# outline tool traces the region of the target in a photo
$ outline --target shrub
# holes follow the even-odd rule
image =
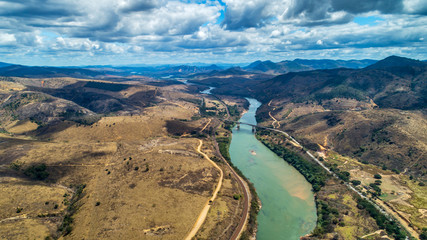
[[[379,174],[375,174],[374,177],[376,179],[382,179],[382,176]]]
[[[422,231],[422,233],[420,235],[420,239],[423,240],[427,240],[427,228],[423,228]]]
[[[49,173],[45,170],[47,169],[46,164],[43,163],[41,164],[31,166],[24,170],[24,174],[29,177],[33,179],[39,180],[43,180],[47,178],[49,175]]]
[[[22,163],[18,162],[14,162],[10,164],[10,168],[14,170],[19,171],[21,168]]]
[[[361,181],[357,180],[352,180],[351,183],[355,186],[357,186],[361,184]]]
[[[370,183],[369,185],[376,193],[376,195],[380,196],[381,194],[381,188],[377,187],[379,186],[374,183]]]
[[[242,196],[239,194],[234,194],[233,197],[235,200],[239,200]]]

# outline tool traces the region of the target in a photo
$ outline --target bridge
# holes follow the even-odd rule
[[[269,130],[281,133],[285,135],[286,137],[290,138],[293,142],[302,147],[294,138],[287,133],[281,130],[276,129],[274,128],[266,127],[258,125],[248,123],[237,121],[230,120],[226,119],[223,119],[224,122],[230,122],[238,124],[249,125],[247,126],[252,126],[254,132],[254,129],[258,128],[262,129]]]
[[[243,122],[229,120],[227,119],[223,119],[224,122],[232,122],[238,124],[248,125],[253,127],[253,132],[255,128],[259,128],[273,131],[278,132],[283,134],[287,137],[297,146],[304,150],[307,155],[325,170],[334,177],[339,180],[342,180],[333,172],[318,159],[314,156],[307,150],[297,141],[291,136],[287,133],[281,130],[276,129],[257,125]],[[392,220],[393,216],[386,211],[388,210],[386,210],[370,199],[364,195],[358,190],[356,189],[348,183],[344,181],[344,183],[349,189],[357,194],[362,198],[368,201],[369,202],[378,210],[390,220]]]

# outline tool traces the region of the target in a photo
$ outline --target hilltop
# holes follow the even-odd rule
[[[297,72],[321,69],[349,68],[355,68],[353,69],[363,68],[376,62],[375,60],[371,60],[367,59],[363,60],[339,60],[321,59],[317,60],[303,59],[296,59],[292,61],[283,61],[275,63],[271,61],[256,61],[243,68],[248,71],[261,72],[271,74],[282,74],[290,72]]]

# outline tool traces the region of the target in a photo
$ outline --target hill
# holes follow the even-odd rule
[[[427,100],[427,67],[425,63],[415,60],[391,56],[363,69],[343,69],[319,70],[290,73],[278,76],[268,80],[257,82],[251,89],[252,96],[260,100],[264,103],[257,113],[258,120],[271,122],[273,116],[278,122],[274,125],[293,133],[309,146],[318,150],[319,144],[338,152],[346,156],[350,156],[362,161],[405,172],[424,179],[427,172],[427,163],[421,154],[427,149],[425,135]]]
[[[357,60],[338,60],[322,59],[318,60],[302,59],[296,59],[292,62],[306,66],[308,66],[314,69],[324,69],[345,68],[349,68],[356,69],[363,68],[376,62],[378,61],[369,59]]]
[[[288,99],[293,102],[314,101],[322,105],[322,102],[337,98],[355,99],[356,101],[368,102],[372,100],[379,106],[383,108],[412,109],[422,109],[426,107],[427,103],[427,65],[419,61],[409,62],[402,59],[402,65],[397,66],[393,65],[398,58],[394,57],[390,59],[386,59],[363,69],[345,69],[317,70],[311,71],[290,73],[278,76],[266,81],[260,83],[253,89],[257,92],[256,97],[264,102],[268,102],[272,99]]]
[[[426,62],[424,62],[407,58],[396,56],[390,56],[386,58],[366,67],[366,69],[389,69],[395,67],[425,67],[427,64]]]
[[[427,68],[424,62],[393,56],[361,69],[349,69],[345,68],[288,73],[266,80],[256,82],[246,94],[262,101],[262,105],[257,111],[258,124],[286,131],[342,179],[366,194],[366,196],[382,206],[388,213],[392,215],[415,237],[422,233],[422,228],[427,224],[424,210],[426,205],[425,185],[427,181],[427,158],[425,154],[427,147]],[[336,191],[325,196],[317,193],[316,200],[330,202],[337,198]],[[285,147],[293,146],[267,132],[264,137],[270,137],[272,142]],[[342,228],[338,227],[333,230],[341,234]],[[331,189],[327,185],[324,189]],[[339,210],[345,209],[339,206]]]
[[[9,197],[0,199],[0,235],[5,239],[84,239],[141,239],[183,239],[187,235],[203,208],[208,202],[219,179],[219,171],[196,150],[201,142],[196,137],[203,138],[203,148],[199,148],[201,152],[206,152],[212,160],[218,159],[212,142],[199,131],[210,124],[212,120],[199,115],[200,97],[188,94],[185,85],[150,86],[134,81],[130,83],[117,83],[108,81],[68,78],[34,78],[0,77],[0,195]],[[216,214],[208,217],[202,231],[206,238],[215,238],[221,231],[227,240],[233,233],[234,229],[228,227],[237,225],[243,212],[242,204],[232,196],[243,194],[236,179],[225,165],[220,164],[227,178],[212,206],[211,212],[227,213],[218,218]],[[208,107],[215,109],[216,100],[204,100]]]
[[[48,67],[34,67],[18,65],[11,65],[4,67],[0,68],[0,76],[26,77],[29,78],[41,78],[64,77],[87,78],[92,78],[101,74],[96,71],[86,69],[76,68],[70,68]]]
[[[0,68],[6,67],[12,65],[12,64],[1,62],[0,63]]]
[[[375,60],[368,60],[370,59],[362,60],[337,60],[323,59],[319,60],[301,59],[296,59],[292,61],[283,61],[275,63],[271,61],[256,61],[245,67],[244,68],[245,70],[273,74],[282,74],[290,72],[296,72],[313,70],[320,69],[350,68],[356,69],[365,67],[372,64],[376,62]]]
[[[100,72],[104,74],[113,75],[125,76],[140,75],[160,78],[164,78],[179,77],[186,76],[191,74],[204,73],[209,72],[215,70],[222,70],[222,68],[216,65],[200,66],[180,65],[178,66],[162,65],[153,67],[149,66],[141,66],[143,67],[135,66],[122,66],[118,67],[112,66],[99,66],[87,67],[87,69],[94,70]]]

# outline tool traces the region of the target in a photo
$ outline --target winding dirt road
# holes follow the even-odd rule
[[[204,153],[201,150],[202,144],[203,146],[203,141],[199,139],[199,145],[197,149],[198,152],[203,155],[205,159],[209,161],[212,165],[220,171],[220,177],[216,188],[212,196],[206,203],[195,223],[192,228],[190,232],[185,239],[186,240],[190,240],[195,236],[205,220],[209,210],[218,193],[221,188],[223,179],[223,172],[221,168],[214,162]]]
[[[271,112],[267,113],[269,114],[270,118],[272,118],[273,122],[272,124],[273,128],[280,128],[280,122],[278,122],[276,118],[273,116],[272,116]],[[274,125],[277,124],[277,127]]]
[[[272,125],[274,129],[275,128],[280,128],[280,123],[271,113],[271,111],[268,112],[268,113],[270,117],[273,121]],[[268,104],[269,107],[271,107],[272,100],[270,100],[270,102]],[[272,111],[275,111],[276,109],[276,107],[273,107]],[[274,125],[277,124],[277,127]]]

